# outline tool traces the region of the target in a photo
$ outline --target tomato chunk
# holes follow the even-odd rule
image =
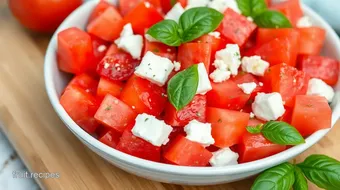
[[[285,147],[287,146],[274,144],[269,141],[266,139],[260,134],[256,134],[256,135],[248,133],[245,133],[240,144],[238,145],[239,161],[241,163],[249,162],[257,160],[268,157],[283,151],[287,148]]]
[[[111,94],[112,96],[119,97],[119,96],[121,92],[123,87],[123,83],[122,82],[114,81],[109,80],[103,77],[101,77],[98,86],[97,93],[97,97],[101,98],[100,99],[104,98],[107,94]]]
[[[165,109],[165,114],[164,121],[168,124],[172,126],[184,126],[188,124],[191,120],[197,120],[204,123],[206,122],[206,96],[204,95],[196,95],[191,102],[191,103],[186,106],[182,109],[177,111],[175,107],[170,103],[168,103]]]
[[[116,148],[117,144],[118,145],[120,138],[121,134],[113,130],[111,130],[109,131],[100,138],[99,141],[113,148]]]
[[[244,73],[242,72],[233,78],[232,79],[237,85],[245,83],[249,83],[253,82],[257,84],[257,86],[253,91],[251,94],[250,99],[253,100],[257,94],[257,93],[262,92],[268,92],[269,90],[267,86],[263,84],[261,86],[259,80],[253,75],[249,73]]]
[[[109,47],[109,43],[108,42],[97,37],[93,35],[91,35],[93,50],[94,58],[91,65],[92,67],[88,69],[88,72],[92,74],[96,74],[96,70],[97,66],[102,59],[103,59],[106,54],[107,51]]]
[[[128,81],[121,93],[120,99],[135,110],[138,113],[145,113],[156,116],[159,116],[162,112],[166,104],[167,99],[165,95],[166,95],[165,89],[144,79],[138,77],[133,75]]]
[[[257,44],[264,44],[271,41],[276,38],[280,38],[292,36],[299,36],[299,31],[298,33],[297,29],[291,28],[280,28],[276,29],[268,28],[259,28],[257,32],[256,39]]]
[[[127,14],[132,10],[141,2],[148,2],[153,5],[157,8],[161,8],[161,1],[164,1],[162,0],[119,0],[119,8],[122,15],[126,15]]]
[[[204,63],[207,72],[209,72],[211,56],[211,44],[207,43],[186,43],[181,45],[178,49],[178,55],[177,59],[181,64],[181,70],[183,70],[193,65],[194,64]]]
[[[239,143],[242,136],[246,131],[246,127],[248,123],[249,119],[249,114],[236,111],[229,110],[209,107],[207,109],[207,122],[212,123],[212,135],[215,140],[215,146],[222,148],[229,147]]]
[[[94,115],[98,107],[95,98],[84,90],[77,86],[73,85],[73,86],[67,88],[60,98],[60,103],[63,107],[65,110],[74,121],[76,123],[83,129],[87,132],[89,133],[93,133],[99,125],[94,118]]]
[[[167,13],[170,9],[171,11],[171,9],[173,5],[173,1],[171,0],[161,0],[161,6],[164,13]],[[181,7],[186,7],[187,5],[187,0],[177,0],[176,2],[180,3],[183,6]]]
[[[112,6],[109,6],[105,11],[92,21],[91,21],[87,27],[87,31],[91,34],[92,34],[104,40],[111,41],[113,41],[118,38],[123,27],[123,20],[121,16],[117,10]]]
[[[92,95],[96,95],[96,90],[98,85],[98,81],[93,78],[87,74],[85,73],[78,75],[73,78],[67,86],[65,92],[68,88],[72,88],[73,86],[77,86],[81,88],[86,92],[92,94]]]
[[[334,85],[338,82],[339,74],[339,61],[327,57],[317,56],[299,56],[298,63],[298,68],[302,71],[306,73],[312,78],[319,78],[323,80],[325,82],[330,85]]]
[[[207,105],[211,107],[223,108],[226,109],[239,110],[243,108],[250,97],[250,95],[246,94],[239,88],[235,82],[231,80],[227,80],[227,81],[220,83],[211,83],[212,87],[212,90],[207,93]]]
[[[277,10],[284,14],[289,19],[293,26],[297,26],[296,25],[299,19],[303,16],[303,12],[300,5],[300,0],[288,0],[280,3],[276,4],[271,7],[272,9]]]
[[[238,44],[241,47],[245,44],[248,39],[255,30],[257,26],[252,22],[247,20],[248,19],[244,16],[239,14],[232,10],[232,9],[228,8],[224,13],[224,18],[219,27],[219,28],[216,30],[220,32],[222,36],[230,40],[234,43]]]
[[[299,54],[310,55],[319,55],[324,44],[326,35],[326,31],[324,29],[317,27],[312,27],[308,28],[300,28],[296,29],[298,30],[300,34],[299,43]]]
[[[254,127],[260,124],[264,124],[267,122],[258,119],[256,118],[250,118],[248,122],[247,126],[253,126]]]
[[[159,56],[167,58],[173,61],[175,61],[177,57],[177,50],[175,47],[171,47],[161,43],[155,42],[149,42],[149,41],[145,39],[145,44],[144,55],[149,51],[150,51]]]
[[[58,33],[58,46],[57,51],[58,65],[59,69],[65,72],[76,74],[84,73],[88,68],[92,68],[91,64],[93,57],[93,51],[91,39],[90,35],[83,31],[77,28],[74,27],[67,29]]]
[[[89,23],[102,14],[107,8],[112,6],[113,8],[113,5],[112,5],[106,1],[102,0],[101,0],[94,9],[91,14],[89,18]]]
[[[294,106],[291,124],[300,132],[302,136],[308,136],[321,129],[326,129],[331,127],[331,116],[332,112],[329,106],[327,101],[324,97],[316,96],[310,96],[304,95],[306,96],[300,95],[302,96],[296,96],[295,104]]]
[[[137,115],[129,106],[115,97],[109,94],[107,94],[101,104],[94,117],[97,121],[104,125],[104,126],[109,127],[119,132],[123,132],[127,125],[128,125],[134,122],[134,120]]]
[[[207,166],[211,157],[212,157],[212,153],[205,149],[203,146],[196,142],[191,141],[187,139],[183,136],[179,135],[167,150],[164,154],[165,159],[177,165],[186,166]]]

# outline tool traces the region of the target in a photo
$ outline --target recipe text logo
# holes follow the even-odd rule
[[[39,173],[35,172],[19,171],[14,171],[12,172],[13,178],[23,178],[40,179],[49,179],[49,178],[51,179],[60,178],[60,174],[58,173]]]

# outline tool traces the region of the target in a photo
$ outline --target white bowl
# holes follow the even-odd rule
[[[87,20],[91,12],[96,5],[98,1],[88,1],[72,13],[60,26],[54,35],[48,47],[45,59],[45,66],[44,70],[46,89],[52,105],[58,115],[68,128],[87,146],[96,153],[101,156],[114,165],[124,170],[139,176],[150,179],[162,182],[179,184],[202,185],[206,185],[226,183],[243,179],[259,173],[266,169],[292,159],[319,141],[330,129],[317,132],[306,139],[306,143],[289,149],[276,155],[252,162],[233,166],[217,167],[188,167],[171,165],[153,162],[134,157],[116,150],[100,142],[80,128],[68,115],[59,102],[59,96],[71,78],[66,74],[60,71],[57,66],[56,52],[57,46],[57,33],[60,31],[70,27],[78,27],[84,29],[87,23]],[[327,30],[326,42],[323,50],[324,55],[332,57],[340,60],[340,45],[339,38],[330,26],[319,16],[313,11],[307,7],[303,6],[306,15],[311,17],[315,25],[320,26]],[[340,116],[340,96],[338,92],[332,106],[333,111],[332,118],[332,127]],[[336,87],[338,91],[340,88],[339,83]]]

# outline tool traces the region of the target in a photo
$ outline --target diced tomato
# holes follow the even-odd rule
[[[97,103],[95,99],[92,95],[88,93],[84,90],[77,86],[73,85],[73,86],[67,88],[60,98],[60,103],[68,114],[73,120],[76,123],[83,129],[87,132],[89,133],[93,133],[99,125],[94,118],[94,115],[98,107]]]
[[[115,97],[109,94],[107,94],[101,104],[99,108],[95,114],[95,119],[102,124],[107,127],[109,127],[119,132],[123,132],[127,125],[128,125],[134,122],[134,120],[137,115],[132,109],[132,108],[127,105],[123,102]]]
[[[69,88],[72,88],[73,86],[77,86],[81,88],[86,92],[92,94],[92,95],[96,95],[97,85],[98,87],[98,81],[93,78],[87,74],[86,73],[82,73],[84,74],[77,75],[72,79],[66,88],[65,91]]]
[[[282,97],[283,101],[285,101],[285,105],[291,107],[293,106],[293,98],[297,95],[305,95],[307,91],[308,87],[308,83],[310,78],[306,73],[302,71],[298,71],[297,69],[286,64],[278,64],[280,65],[276,65],[269,68],[265,75],[266,80],[271,82],[272,91],[280,93]]]
[[[278,120],[278,121],[282,121],[287,123],[291,123],[292,115],[292,108],[288,107],[285,107],[285,112]]]
[[[238,87],[236,83],[231,80],[227,80],[227,81],[220,83],[211,83],[212,87],[212,90],[207,93],[207,102],[208,106],[222,108],[226,109],[239,110],[243,108],[250,97],[250,95],[246,94]]]
[[[257,32],[256,39],[257,44],[259,45],[267,43],[271,41],[276,38],[282,38],[292,36],[299,36],[299,32],[296,29],[292,28],[280,28],[276,29],[270,28],[259,28]]]
[[[332,112],[330,107],[327,101],[324,97],[318,96],[314,96],[303,95],[299,96],[296,96],[293,112],[291,125],[295,127],[301,134],[301,135],[305,137],[310,135],[317,131],[322,129],[326,129],[331,127],[331,118]]]
[[[150,143],[140,138],[133,135],[131,131],[131,130],[133,126],[131,127],[127,127],[124,131],[117,146],[116,145],[116,149],[120,151],[128,154],[133,156],[148,160],[158,162],[160,161],[160,154],[161,148],[153,145]]]
[[[234,43],[238,44],[241,47],[245,44],[248,39],[255,30],[257,26],[252,22],[247,20],[248,19],[244,16],[239,14],[232,10],[232,9],[228,8],[224,13],[224,18],[219,27],[217,30],[221,33],[221,35],[230,40]]]
[[[293,26],[297,26],[296,25],[299,19],[303,16],[303,12],[300,5],[300,0],[286,0],[288,1],[283,1],[279,3],[272,6],[271,9],[277,10],[284,14],[289,19]]]
[[[175,141],[176,137],[180,135],[184,136],[187,134],[184,132],[184,128],[182,127],[173,127],[173,129],[168,138],[169,138],[169,142],[166,144],[162,146],[161,150],[163,153],[167,151],[170,146],[171,146],[174,141]]]
[[[127,23],[131,23],[134,33],[140,34],[143,35],[145,30],[145,29],[149,28],[153,25],[162,20],[163,20],[163,17],[152,4],[148,4],[144,2],[140,2],[139,4],[124,17],[124,22]]]
[[[326,32],[324,29],[317,27],[311,27],[309,28],[300,28],[296,29],[298,30],[300,34],[299,43],[299,54],[310,55],[319,55],[323,46],[324,42],[325,42]]]
[[[250,118],[248,122],[247,126],[250,126],[254,127],[260,124],[264,124],[267,122],[258,119],[256,118]]]
[[[248,133],[245,133],[240,144],[238,145],[239,161],[241,163],[249,162],[257,160],[268,157],[283,151],[286,149],[286,146],[274,144],[269,141],[266,139],[260,134],[256,134],[256,135]]]
[[[181,70],[183,70],[193,65],[194,64],[204,63],[205,66],[208,73],[209,73],[210,62],[211,58],[211,52],[212,52],[211,48],[211,44],[207,43],[186,43],[181,45],[178,49],[178,54],[177,58],[178,60],[181,64]]]
[[[237,85],[245,83],[249,83],[253,82],[257,84],[257,87],[252,91],[250,99],[252,99],[253,100],[257,94],[257,93],[261,92],[265,92],[269,91],[267,87],[262,84],[262,87],[256,77],[249,73],[246,73],[240,72],[238,75],[231,79],[237,84]]]
[[[123,88],[123,83],[118,81],[112,81],[107,79],[103,77],[101,77],[98,86],[97,93],[97,97],[101,98],[100,99],[104,98],[107,94],[111,94],[112,96],[119,97],[120,94]]]
[[[165,114],[164,121],[168,124],[172,126],[184,126],[188,124],[191,120],[197,120],[201,122],[206,122],[206,96],[204,95],[196,95],[191,102],[191,103],[186,106],[182,109],[177,111],[175,107],[172,104],[168,103],[165,109]]]
[[[183,136],[179,134],[172,144],[164,154],[165,159],[175,164],[183,166],[207,166],[211,157],[212,157],[212,153],[205,149],[203,146],[196,142],[191,141],[187,139]]]
[[[145,42],[144,55],[149,51],[150,51],[159,56],[167,58],[173,61],[175,61],[177,56],[177,51],[176,47],[171,47],[166,45],[162,43],[154,42],[149,42],[149,41],[145,39]]]
[[[112,128],[101,125],[99,126],[98,126],[95,132],[97,135],[97,137],[98,139],[102,137],[108,132],[112,130]]]
[[[67,29],[58,33],[58,47],[57,51],[58,65],[59,69],[65,72],[76,74],[84,73],[88,68],[92,68],[91,64],[93,57],[93,51],[91,39],[90,35],[83,31],[77,28],[74,27]]]
[[[127,53],[123,51],[124,50],[119,49],[117,45],[113,43],[114,44],[111,44],[107,51],[105,55],[108,56],[119,53]]]
[[[319,56],[299,56],[298,63],[298,68],[302,71],[306,73],[312,78],[319,78],[326,82],[326,83],[330,85],[334,85],[337,83],[339,76],[339,61],[327,57]]]
[[[112,6],[113,8],[113,5],[112,5],[105,0],[101,0],[94,9],[91,14],[89,18],[89,23],[102,14],[107,8]]]
[[[166,95],[165,89],[144,79],[138,77],[133,75],[128,81],[121,93],[120,99],[128,105],[133,108],[134,108],[137,113],[145,113],[156,116],[160,115],[165,107],[167,99],[165,95]]]
[[[97,72],[100,76],[108,78],[115,81],[123,81],[129,79],[133,73],[138,63],[138,61],[134,60],[131,56],[130,54],[123,52],[119,53],[113,54],[112,55],[104,57],[102,61],[98,64],[97,68]]]
[[[93,62],[94,63],[90,65],[94,67],[89,69],[88,69],[91,74],[94,73],[92,74],[96,73],[96,69],[98,64],[104,57],[105,56],[109,46],[109,44],[108,42],[97,37],[93,35],[91,35],[93,50],[94,57]]]
[[[241,112],[223,109],[208,107],[207,110],[207,122],[212,123],[212,135],[215,140],[215,146],[222,148],[229,147],[239,143],[242,136],[246,131],[246,127],[248,123],[249,119],[249,114]]]
[[[167,13],[173,6],[172,1],[173,3],[173,0],[161,0],[161,6],[164,13]],[[187,0],[176,0],[178,1],[174,1],[180,3],[183,6],[181,7],[186,7],[187,5]]]
[[[109,131],[100,138],[99,141],[113,148],[114,148],[118,145],[120,138],[121,134],[116,131],[112,130]]]
[[[104,40],[109,41],[113,41],[119,37],[124,24],[121,16],[117,10],[112,6],[109,6],[105,11],[92,21],[88,24],[87,29],[88,32]]]
[[[148,2],[154,6],[158,9],[159,8],[160,10],[161,6],[161,2],[164,0],[119,0],[119,7],[120,11],[123,16],[127,14],[132,10],[141,2]]]

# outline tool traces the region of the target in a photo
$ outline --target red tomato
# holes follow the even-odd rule
[[[170,9],[171,11],[172,6],[173,6],[172,4],[173,0],[161,0],[161,6],[164,13],[167,13]],[[186,7],[187,4],[187,0],[178,0],[176,1],[182,5],[182,7]]]
[[[295,127],[301,134],[301,135],[305,137],[310,135],[319,130],[329,128],[331,127],[331,118],[332,113],[331,109],[328,104],[327,100],[323,97],[319,96],[306,96],[308,95],[302,96],[296,96],[295,104],[294,106],[291,125]]]
[[[118,81],[112,81],[107,79],[103,77],[101,77],[98,85],[97,92],[97,97],[101,98],[100,99],[104,98],[107,94],[111,94],[112,96],[119,97],[120,94],[123,88],[123,83]]]
[[[305,95],[307,91],[308,87],[308,84],[310,77],[306,75],[306,73],[302,71],[299,71],[295,68],[285,64],[278,64],[280,65],[276,65],[269,68],[265,75],[266,80],[271,82],[272,91],[280,93],[282,97],[283,101],[285,101],[285,105],[291,107],[293,106],[293,100],[296,95]]]
[[[103,126],[104,125],[99,125],[101,126],[98,126],[95,133],[97,134],[97,137],[98,139],[102,137],[108,132],[112,130],[112,128]]]
[[[319,55],[324,44],[325,39],[326,35],[326,31],[324,29],[317,27],[311,27],[309,28],[300,28],[296,29],[298,30],[300,34],[299,43],[299,54],[310,55]]]
[[[245,133],[240,144],[238,146],[239,152],[238,150],[239,156],[239,162],[242,163],[249,162],[257,160],[268,157],[283,151],[286,149],[286,146],[274,144],[269,141],[266,139],[260,134],[258,134],[254,135],[249,133]]]
[[[73,78],[68,85],[65,90],[65,92],[68,88],[72,88],[73,86],[77,86],[81,88],[86,92],[91,94],[92,95],[96,95],[97,85],[98,87],[98,81],[93,78],[87,74],[83,73],[83,74],[78,75]]]
[[[172,126],[184,126],[188,124],[191,120],[197,120],[201,122],[206,122],[206,96],[204,95],[196,95],[191,102],[191,103],[186,106],[182,109],[177,111],[175,107],[172,104],[168,103],[165,109],[165,114],[164,121],[168,124]]]
[[[249,73],[244,73],[242,72],[233,78],[232,79],[237,85],[245,83],[249,83],[253,82],[257,84],[257,86],[253,91],[251,94],[251,95],[250,99],[253,100],[257,94],[257,93],[262,92],[269,92],[269,90],[263,83],[262,87],[256,77]]]
[[[121,16],[119,12],[112,6],[110,6],[101,14],[88,24],[87,29],[88,32],[104,40],[109,41],[113,41],[119,37],[122,30],[124,24]]]
[[[276,38],[280,38],[292,36],[299,36],[299,31],[298,33],[297,29],[291,28],[280,28],[276,29],[268,28],[259,28],[257,32],[256,41],[258,45],[264,44],[271,41]]]
[[[162,153],[166,152],[167,151],[169,147],[171,147],[173,142],[175,142],[176,137],[180,135],[183,136],[187,135],[186,134],[184,131],[184,127],[173,127],[173,129],[169,136],[169,142],[165,145],[163,145],[161,149]]]
[[[164,1],[162,0],[119,0],[119,8],[122,15],[126,15],[127,14],[132,10],[141,2],[148,2],[150,3],[158,9],[159,8],[161,8],[161,1]]]
[[[250,95],[245,94],[237,85],[236,83],[231,80],[227,80],[227,81],[220,83],[211,83],[212,87],[212,90],[207,93],[207,102],[208,106],[222,108],[226,109],[239,110],[243,108],[250,97]]]
[[[49,32],[47,33],[53,32],[70,13],[84,2],[81,0],[46,0],[40,1],[42,0],[9,0],[8,4],[13,14],[19,21],[22,24],[26,27],[32,30],[40,32]]]
[[[241,137],[246,131],[246,127],[248,123],[249,119],[249,114],[236,111],[229,110],[209,107],[207,109],[207,122],[212,123],[212,135],[215,140],[214,146],[221,148],[229,147],[239,143]]]
[[[100,76],[109,78],[110,79],[116,81],[123,81],[129,79],[133,73],[138,63],[138,61],[134,60],[129,53],[122,52],[120,53],[119,53],[104,57],[102,61],[98,64],[97,68],[97,72]]]
[[[300,0],[288,0],[280,3],[276,4],[271,7],[271,9],[277,10],[283,13],[291,22],[293,26],[297,26],[296,25],[299,19],[303,16],[303,12],[300,5]]]
[[[93,35],[91,35],[93,50],[94,57],[93,61],[94,62],[90,65],[94,67],[88,69],[91,74],[93,73],[94,74],[96,73],[96,69],[99,62],[103,59],[106,54],[107,50],[109,46],[109,44],[108,42],[101,39]]]
[[[286,107],[285,108],[285,112],[278,120],[278,121],[282,121],[287,123],[291,123],[292,115],[292,108]]]
[[[181,70],[183,70],[193,65],[194,64],[204,63],[205,66],[208,73],[209,73],[210,62],[211,56],[211,44],[205,43],[186,43],[181,45],[178,49],[178,54],[177,58],[178,60],[181,64]]]
[[[159,56],[167,58],[173,61],[175,61],[177,56],[177,51],[176,47],[171,47],[166,45],[162,43],[153,42],[149,42],[149,41],[145,39],[144,54],[144,55],[149,51],[150,51]]]
[[[128,125],[134,122],[134,120],[137,115],[130,107],[123,102],[113,96],[109,94],[107,94],[101,104],[94,116],[95,119],[102,124],[107,127],[109,127],[119,132],[123,132],[127,125]]]
[[[224,13],[224,18],[219,27],[217,30],[221,33],[221,35],[230,40],[234,43],[238,44],[240,47],[244,45],[248,39],[255,30],[257,26],[252,22],[247,20],[248,19],[244,16],[239,14],[232,10],[232,9],[228,8]]]
[[[73,27],[65,30],[58,33],[58,47],[57,51],[58,65],[59,69],[65,72],[76,74],[82,73],[92,67],[93,53],[92,43],[90,35],[83,31],[77,28]]]
[[[99,139],[99,141],[113,148],[114,148],[118,145],[120,138],[121,134],[113,130],[111,130],[109,131]]]
[[[167,99],[166,97],[166,93],[165,89],[146,80],[133,75],[128,81],[121,93],[120,99],[128,105],[135,109],[136,113],[145,113],[156,116],[160,115],[165,107]]]
[[[251,126],[254,127],[260,124],[264,124],[267,122],[254,118],[250,118],[248,122],[247,126]]]
[[[101,0],[94,9],[91,14],[89,18],[89,22],[88,20],[89,23],[93,21],[93,20],[99,16],[109,7],[115,7],[106,1],[105,0]]]
[[[98,106],[94,97],[90,94],[86,92],[82,89],[77,86],[73,85],[73,86],[67,88],[60,98],[60,103],[68,114],[73,120],[76,123],[87,132],[89,133],[93,133],[99,125],[94,118],[94,115],[98,107]]]
[[[124,22],[127,23],[131,23],[134,33],[140,34],[143,35],[145,30],[146,29],[157,23],[162,20],[163,20],[163,17],[157,10],[153,5],[145,3],[146,2],[141,2],[124,17]]]
[[[326,83],[330,85],[334,85],[337,83],[339,76],[339,61],[327,57],[317,56],[299,56],[298,63],[298,68],[302,71],[306,73],[312,78],[319,78],[326,82]]]
[[[211,157],[212,157],[212,153],[205,149],[203,146],[196,142],[191,141],[187,139],[183,136],[179,135],[174,141],[164,154],[163,156],[169,161],[177,165],[186,166],[207,166]]]
[[[119,49],[117,45],[113,43],[114,44],[111,44],[106,53],[106,56],[110,56],[118,53],[127,53],[123,51],[124,50]],[[131,58],[132,60],[132,57]]]

